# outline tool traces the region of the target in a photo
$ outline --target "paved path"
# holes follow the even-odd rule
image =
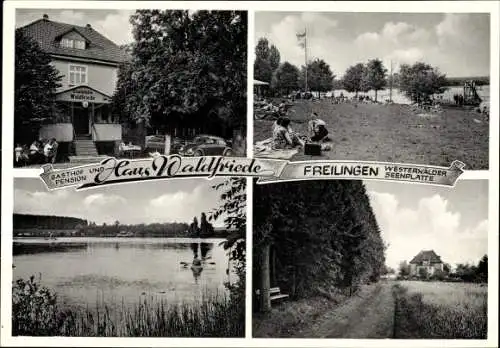
[[[394,300],[391,289],[391,284],[382,282],[373,286],[372,291],[361,295],[354,296],[334,310],[317,319],[311,327],[298,333],[296,337],[311,338],[356,338],[360,339],[365,338],[392,338],[394,321]]]

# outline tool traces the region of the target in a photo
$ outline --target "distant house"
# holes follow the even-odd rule
[[[440,256],[436,254],[434,250],[421,250],[410,262],[410,276],[421,276],[422,272],[426,272],[427,276],[432,276],[438,271],[444,271],[444,264]]]

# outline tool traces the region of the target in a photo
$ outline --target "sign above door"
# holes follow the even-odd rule
[[[81,102],[96,103],[110,103],[111,97],[108,96],[90,87],[86,86],[77,86],[59,93],[55,96],[57,101],[65,101],[83,103]]]

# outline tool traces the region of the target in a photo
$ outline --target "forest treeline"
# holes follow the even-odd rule
[[[182,222],[176,222],[141,224],[123,224],[116,220],[113,224],[96,224],[95,222],[73,217],[20,214],[14,214],[13,221],[14,236],[51,236],[55,237],[72,236],[99,237],[113,237],[117,236],[124,237],[200,237],[204,238],[211,237],[226,237],[232,232],[225,228],[221,229],[214,228],[211,224],[206,221],[205,213],[202,213],[200,229],[194,232],[192,227],[186,223]]]
[[[84,226],[88,224],[87,220],[82,219],[73,217],[59,216],[38,215],[30,214],[18,214],[14,213],[13,216],[13,229],[29,229],[33,228],[44,229],[73,229]]]
[[[266,287],[266,277],[270,277],[270,287],[279,286],[281,290],[295,298],[312,296],[322,291],[334,288],[346,290],[351,295],[361,284],[378,281],[385,262],[385,248],[375,216],[370,204],[364,184],[360,181],[325,181],[292,182],[269,185],[254,185],[254,278],[254,288],[258,289]]]

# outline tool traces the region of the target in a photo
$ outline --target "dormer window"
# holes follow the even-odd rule
[[[85,49],[85,41],[81,40],[77,40],[73,39],[63,38],[60,43],[60,46],[64,48],[70,48],[81,49]]]

